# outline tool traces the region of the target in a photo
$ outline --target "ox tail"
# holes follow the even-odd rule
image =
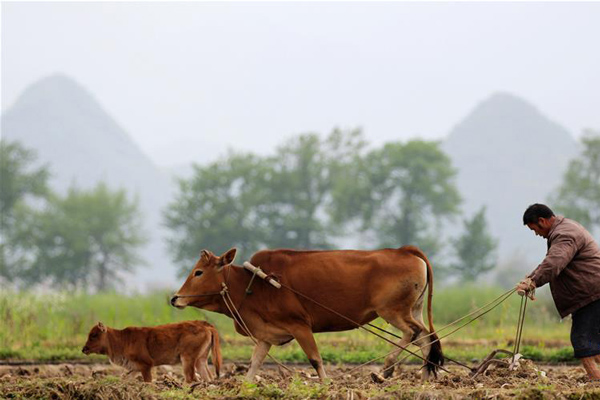
[[[216,329],[211,329],[211,338],[212,356],[212,360],[215,370],[217,378],[221,377],[220,376],[220,372],[223,360],[222,361],[222,356],[221,352],[219,335]]]
[[[414,246],[404,246],[402,249],[422,259],[426,263],[427,269],[427,284],[428,288],[427,309],[429,329],[431,335],[429,336],[430,344],[430,351],[427,360],[426,368],[436,376],[437,376],[438,366],[442,366],[444,363],[444,357],[440,340],[435,331],[433,324],[432,308],[433,290],[433,273],[431,264],[426,255],[418,248]]]

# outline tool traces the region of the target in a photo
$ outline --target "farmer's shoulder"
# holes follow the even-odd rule
[[[565,217],[559,217],[556,226],[551,230],[549,239],[553,242],[557,240],[573,240],[580,246],[594,240],[586,228],[576,221]]]

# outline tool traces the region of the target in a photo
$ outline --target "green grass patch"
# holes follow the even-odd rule
[[[169,293],[161,292],[139,295],[67,293],[44,294],[3,292],[0,296],[0,317],[2,324],[0,331],[0,359],[29,359],[55,361],[83,359],[92,361],[105,360],[102,356],[85,357],[81,351],[91,327],[99,321],[118,329],[130,326],[150,326],[186,320],[199,319],[206,320],[216,325],[222,338],[223,355],[226,360],[250,360],[253,343],[235,332],[232,320],[226,316],[192,308],[178,310],[169,305]],[[444,350],[448,356],[462,361],[479,360],[497,348],[512,349],[521,297],[514,296],[478,320],[443,340]],[[524,327],[522,353],[527,357],[538,361],[553,362],[574,361],[568,341],[570,322],[560,322],[550,296],[541,292],[538,301],[530,303]],[[316,338],[323,358],[328,363],[362,363],[385,354],[393,348],[390,344],[362,330],[317,334]],[[440,330],[447,324],[486,304],[505,291],[498,288],[470,286],[436,289],[433,306],[434,322],[439,335],[443,337],[455,328]],[[306,362],[306,357],[296,342],[272,349],[271,354],[279,360],[287,362]],[[379,318],[373,323],[383,328],[400,332]]]

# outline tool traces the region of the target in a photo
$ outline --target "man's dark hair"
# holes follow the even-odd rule
[[[551,209],[547,206],[543,204],[537,204],[530,205],[526,210],[523,216],[523,222],[525,226],[529,223],[538,223],[539,218],[550,218],[555,215]]]

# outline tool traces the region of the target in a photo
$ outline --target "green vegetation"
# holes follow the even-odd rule
[[[81,288],[93,288],[99,291],[106,290],[119,280],[119,273],[130,272],[142,262],[135,251],[146,241],[141,233],[141,218],[137,210],[137,204],[128,200],[125,190],[111,191],[104,183],[100,183],[94,189],[87,191],[71,188],[63,199],[53,195],[45,209],[35,214],[35,228],[34,232],[36,253],[35,261],[24,276],[26,281],[34,283],[49,281],[55,287],[72,289]]]
[[[389,143],[369,151],[360,131],[334,131],[324,139],[313,133],[299,135],[286,140],[272,156],[231,153],[206,166],[196,165],[193,176],[179,182],[179,191],[165,212],[166,226],[173,232],[168,242],[175,261],[181,265],[180,274],[185,275],[196,260],[201,249],[205,248],[219,254],[235,246],[239,251],[238,258],[246,258],[260,248],[328,249],[342,234],[344,225],[352,226],[354,231],[360,231],[377,241],[372,247],[399,247],[403,245],[419,245],[432,259],[448,240],[438,234],[444,222],[459,215],[460,196],[455,185],[456,173],[448,156],[443,153],[438,142],[415,140]],[[467,235],[463,241],[472,240]]]
[[[273,156],[263,157],[252,154],[231,153],[215,162],[204,166],[194,165],[194,175],[189,179],[179,181],[179,191],[165,213],[166,225],[173,232],[168,244],[175,261],[181,264],[180,275],[185,276],[203,248],[220,254],[232,247],[238,248],[238,259],[249,258],[251,254],[261,248],[289,248],[322,249],[329,248],[335,225],[330,214],[333,210],[338,209],[332,190],[336,189],[342,173],[358,153],[363,144],[359,131],[344,132],[336,130],[323,140],[317,134],[303,134],[292,138],[279,147]]]
[[[553,201],[557,211],[579,222],[591,231],[600,228],[600,132],[588,131],[581,139],[583,150],[581,156],[571,160],[563,178],[563,182],[556,197]]]
[[[169,293],[161,292],[144,295],[123,296],[115,293],[87,294],[44,294],[3,292],[0,296],[0,317],[2,321],[0,332],[0,359],[66,360],[70,359],[103,360],[102,356],[86,357],[80,351],[92,326],[99,321],[118,329],[130,326],[150,326],[192,319],[204,319],[216,325],[222,337],[223,356],[228,360],[249,361],[252,352],[253,342],[234,331],[232,320],[222,315],[192,308],[179,310],[168,305]],[[483,317],[443,340],[445,353],[452,358],[469,362],[473,359],[480,359],[496,348],[512,348],[520,301],[516,294]],[[568,340],[570,326],[568,322],[560,322],[550,299],[542,294],[538,300],[529,304],[523,337],[522,353],[531,359],[549,362],[572,361],[572,355]],[[391,345],[363,330],[355,330],[346,332],[323,333],[316,336],[324,360],[331,363],[362,363],[383,355],[391,350]],[[498,297],[504,291],[496,288],[482,288],[473,286],[436,289],[434,297],[434,323],[441,337],[455,328],[440,331],[444,326]],[[296,342],[275,348],[271,352],[276,359],[287,362],[306,362],[306,357]],[[375,324],[385,329],[391,329],[384,320],[375,320]],[[411,356],[408,361],[419,362]]]
[[[145,240],[141,230],[141,219],[136,201],[130,201],[125,190],[112,191],[102,182],[90,191],[71,188],[65,197],[51,192],[46,185],[51,172],[45,167],[35,167],[36,159],[35,153],[18,144],[0,140],[0,209],[1,213],[0,236],[0,283],[13,283],[18,286],[28,286],[41,284],[69,290],[94,288],[99,291],[106,290],[118,282],[120,273],[129,272],[142,261],[135,252]]]
[[[375,234],[378,240],[377,247],[398,247],[402,245],[417,245],[433,260],[443,245],[439,232],[443,222],[459,214],[460,195],[455,185],[456,171],[452,166],[450,158],[441,150],[438,142],[415,140],[411,140],[405,143],[397,142],[387,143],[380,149],[376,149],[367,154],[363,166],[356,173],[356,179],[348,181],[347,185],[353,185],[357,180],[366,184],[357,186],[357,191],[366,190],[366,193],[358,193],[358,197],[367,199],[361,208],[348,210],[346,215],[353,216],[353,211],[359,210],[363,228]]]
[[[452,242],[456,254],[457,262],[451,265],[450,270],[459,277],[459,282],[474,282],[480,275],[493,269],[496,265],[497,260],[495,252],[498,245],[497,241],[489,233],[485,216],[485,206],[470,219],[463,220],[464,230],[464,234]]]
[[[36,158],[35,152],[26,149],[17,143],[11,143],[0,139],[0,284],[3,280],[10,282],[14,280],[19,273],[19,267],[28,261],[27,253],[30,246],[29,234],[27,234],[28,226],[31,221],[29,217],[31,209],[26,203],[27,198],[44,199],[48,193],[47,183],[49,172],[46,167],[32,169],[32,164]]]

